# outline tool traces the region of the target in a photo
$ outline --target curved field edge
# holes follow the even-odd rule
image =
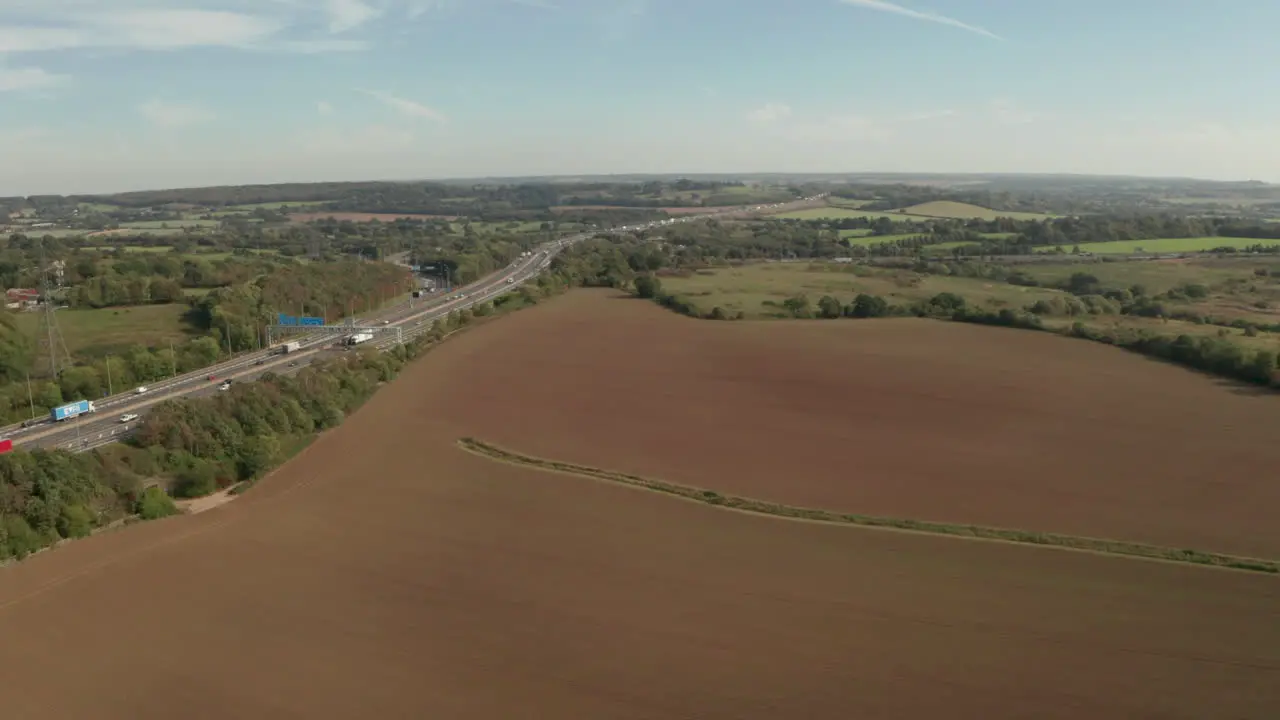
[[[556,473],[580,476],[667,494],[725,509],[797,520],[896,530],[971,539],[992,540],[1143,559],[1182,563],[1272,574],[1280,573],[1280,561],[1203,552],[1122,541],[976,525],[942,523],[902,518],[862,515],[788,505],[720,493],[711,490],[566,462],[535,457],[507,450],[478,439],[465,437],[456,442],[464,450],[489,459]]]

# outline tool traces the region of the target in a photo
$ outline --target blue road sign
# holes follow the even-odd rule
[[[284,326],[324,326],[325,322],[324,318],[303,316],[301,317],[288,315],[282,313],[278,315],[278,324]]]

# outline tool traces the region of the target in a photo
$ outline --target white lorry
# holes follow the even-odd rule
[[[279,351],[282,355],[297,351],[301,349],[301,343],[297,341],[291,341],[293,342],[288,342],[280,346]]]
[[[347,344],[353,346],[372,340],[373,336],[372,333],[363,332],[361,333],[357,333],[352,335],[347,338]]]

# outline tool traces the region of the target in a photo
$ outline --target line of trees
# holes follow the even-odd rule
[[[262,477],[323,431],[337,426],[407,365],[452,333],[486,317],[530,306],[574,286],[612,281],[581,255],[565,259],[529,285],[471,309],[456,311],[435,321],[427,333],[383,354],[368,348],[307,366],[291,377],[269,373],[253,383],[240,384],[217,396],[171,400],[154,406],[130,441],[79,454],[40,450],[29,452],[19,449],[0,456],[0,561],[23,557],[64,539],[83,537],[98,528],[129,518],[154,519],[177,512],[172,498],[196,498],[238,484],[243,488]]]
[[[231,391],[211,397],[167,401],[154,407],[128,442],[81,454],[41,450],[0,454],[0,561],[21,557],[63,539],[81,537],[98,528],[134,515],[149,519],[174,513],[171,497],[190,498],[203,496],[242,481],[258,479],[319,432],[338,425],[382,385],[395,377],[405,364],[449,332],[492,310],[486,308],[478,313],[454,313],[417,341],[383,354],[369,349],[306,367],[295,376],[266,375],[257,382],[234,386]]]

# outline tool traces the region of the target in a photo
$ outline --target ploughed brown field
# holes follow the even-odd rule
[[[1186,403],[1187,423],[1248,412],[1252,401],[1183,372],[1115,353],[1096,355],[1039,336],[915,322],[694,323],[645,303],[580,292],[467,332],[431,353],[347,422],[242,499],[208,512],[100,535],[0,570],[0,675],[7,718],[631,718],[1271,718],[1280,710],[1280,582],[1271,576],[1006,544],[799,522],[737,513],[599,482],[498,463],[456,449],[455,438],[469,434],[524,452],[797,501],[910,498],[921,456],[952,457],[956,472],[931,476],[936,487],[967,484],[975,496],[1000,486],[994,472],[971,474],[968,464],[997,454],[1002,434],[1031,447],[1025,426],[1038,424],[1083,455],[1095,451],[1066,429],[1129,418],[1114,434],[1139,439],[1143,426],[1177,426],[1177,419],[1130,404],[1127,416],[1111,404],[1157,401],[1140,377],[1151,373]],[[1052,495],[1037,513],[1029,477],[1019,503],[994,504],[1027,519],[1079,522],[1088,514]],[[985,423],[992,439],[971,449],[939,438],[929,412],[954,419],[961,403],[973,404],[963,438]],[[1065,402],[1064,395],[1094,391],[1063,364],[1088,357],[1108,400]],[[866,456],[899,457],[901,474],[871,475]],[[904,429],[912,403],[920,408],[908,443],[890,442],[886,427]],[[786,471],[769,475],[750,465],[771,454],[791,458]],[[1160,457],[1214,450],[1211,441],[1189,449],[1174,436]],[[1104,482],[1081,476],[1071,482],[1095,495]],[[1039,406],[1014,399],[1044,384]],[[901,486],[877,497],[872,480]],[[1040,477],[1062,480],[1049,461]],[[1092,407],[1083,422],[1069,413]]]
[[[435,219],[456,220],[455,216],[424,214],[381,213],[339,212],[307,212],[303,213],[290,213],[288,216],[291,221],[301,223],[332,218],[337,221],[368,222],[375,220],[382,222],[392,222],[399,219]]]
[[[1280,559],[1280,482],[1274,481],[1280,464],[1279,399],[1103,345],[1043,333],[922,320],[715,322],[682,318],[645,301],[583,292],[511,322],[501,333],[486,332],[495,349],[475,352],[449,372],[453,385],[436,404],[455,430],[521,453],[658,478],[783,503],[877,515],[1021,528]]]

